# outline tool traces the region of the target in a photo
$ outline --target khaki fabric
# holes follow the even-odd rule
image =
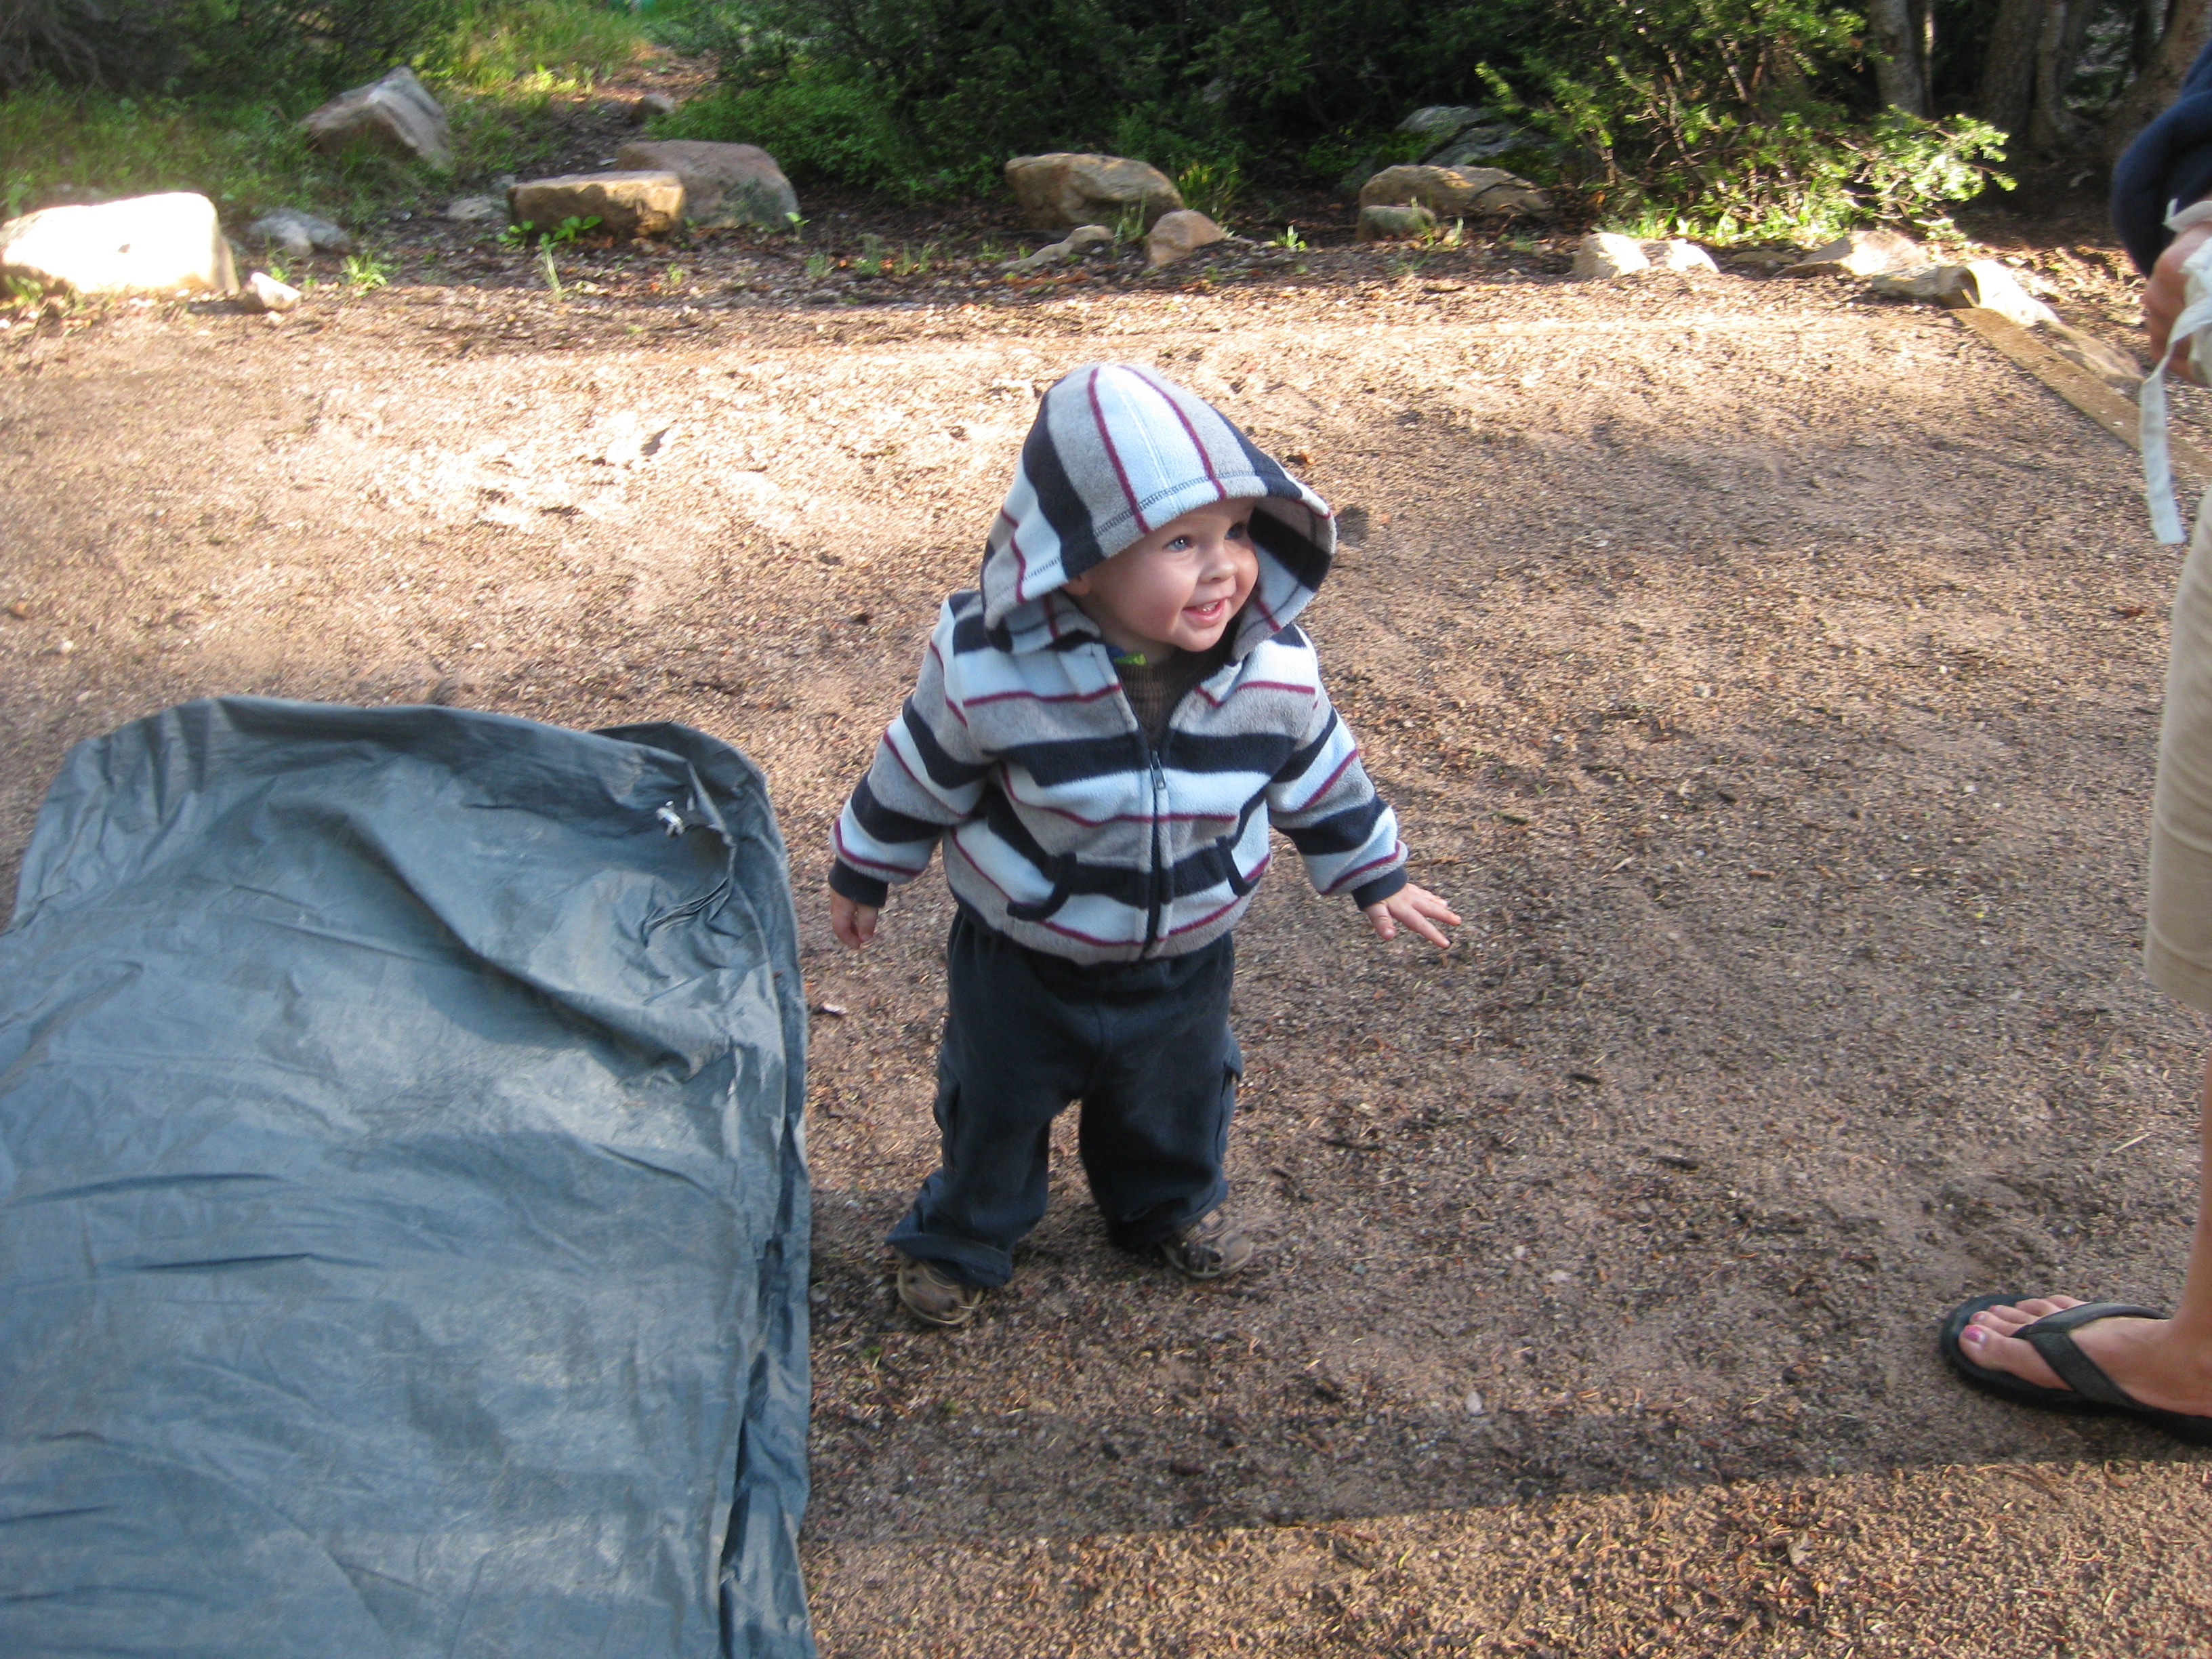
[[[2212,1013],[2212,492],[2208,492],[2180,577],[2172,609],[2169,665],[2156,777],[2145,951],[2147,974],[2155,986],[2197,1010]]]

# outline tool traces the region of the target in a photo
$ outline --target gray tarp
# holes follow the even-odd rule
[[[482,713],[221,699],[185,705],[74,749],[39,819],[0,955],[0,1654],[278,1659],[673,1659],[811,1654],[794,1540],[805,1492],[807,1189],[800,1128],[805,1022],[784,856],[757,772],[733,749],[675,725],[583,733]]]

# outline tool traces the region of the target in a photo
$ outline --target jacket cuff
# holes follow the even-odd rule
[[[1352,896],[1356,906],[1363,910],[1395,895],[1408,884],[1408,878],[1402,866],[1352,890]]]
[[[827,879],[832,890],[860,905],[879,909],[884,907],[889,894],[889,884],[881,879],[867,876],[840,860],[833,862]]]

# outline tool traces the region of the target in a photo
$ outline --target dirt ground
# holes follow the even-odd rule
[[[1155,277],[1123,264],[1017,288],[976,252],[1018,230],[982,212],[947,231],[928,269],[882,270],[926,228],[848,210],[793,247],[738,234],[647,258],[565,253],[558,298],[526,252],[425,234],[376,293],[319,289],[293,320],[131,306],[0,331],[0,877],[10,885],[40,794],[68,744],[185,697],[229,691],[371,702],[438,699],[580,726],[671,717],[732,740],[765,768],[791,848],[811,995],[817,1426],[806,1558],[825,1656],[2192,1654],[2212,1649],[2212,1464],[2146,1431],[2021,1413],[1966,1392],[1939,1368],[1933,1323],[1960,1296],[2003,1287],[2166,1300],[2177,1286],[2193,1203],[2200,1023],[2148,989],[2136,963],[2172,551],[2150,542],[2128,452],[1942,313],[1756,272],[1571,285],[1561,241],[1483,238],[1420,260],[1386,249],[1246,250]],[[834,945],[820,889],[828,822],[908,681],[940,595],[967,582],[1039,388],[1095,357],[1152,362],[1224,404],[1343,508],[1348,548],[1309,617],[1333,689],[1432,885],[1468,918],[1452,951],[1378,943],[1281,862],[1243,931],[1237,1025],[1250,1066],[1231,1174],[1266,1255],[1243,1279],[1205,1290],[1104,1247],[1071,1160],[1012,1286],[961,1334],[918,1333],[895,1312],[880,1239],[931,1163],[930,1078],[948,899],[935,873],[897,897],[865,956]],[[1990,222],[1979,234],[2032,262],[2070,319],[2121,340],[2132,309],[2110,241],[2078,222]]]

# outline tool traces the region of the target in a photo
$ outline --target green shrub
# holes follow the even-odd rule
[[[654,136],[752,143],[769,150],[794,179],[834,179],[869,187],[908,199],[941,196],[984,187],[998,174],[998,161],[977,156],[967,167],[933,167],[890,119],[881,101],[862,88],[826,78],[800,62],[781,78],[749,86],[725,85],[687,101],[674,113],[654,123]]]
[[[1942,205],[2009,182],[1984,163],[2002,159],[2004,135],[1971,118],[1934,124],[1891,110],[1868,120],[1844,103],[1860,48],[1857,16],[1818,0],[1563,0],[1549,9],[1548,36],[1528,47],[1514,76],[1486,66],[1483,75],[1498,101],[1566,145],[1569,179],[1586,185],[1607,218],[1647,234],[1695,234],[1722,241],[1825,234],[1874,217],[1939,223]]]

